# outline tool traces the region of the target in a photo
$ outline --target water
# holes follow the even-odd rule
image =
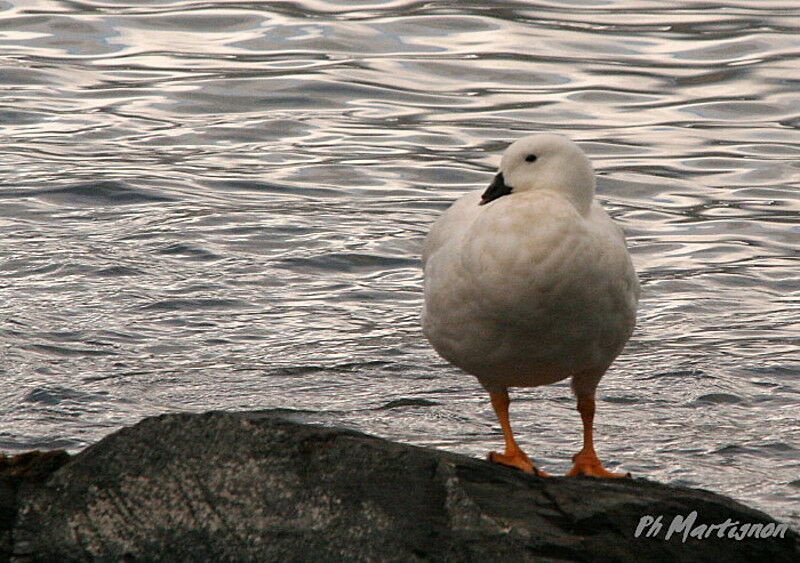
[[[274,408],[291,409],[299,419],[341,424],[397,440],[481,456],[501,444],[498,426],[478,382],[440,361],[420,332],[421,278],[418,257],[423,236],[434,218],[463,191],[487,185],[507,142],[533,131],[558,131],[578,140],[596,164],[600,199],[626,229],[644,288],[638,327],[630,345],[600,385],[597,447],[608,466],[660,481],[712,488],[800,526],[799,260],[800,10],[795,2],[495,2],[479,8],[451,2],[215,2],[156,0],[150,2],[18,0],[0,2],[0,179],[0,448],[5,451],[62,447],[76,452],[122,426],[161,412]],[[512,421],[523,446],[547,472],[565,472],[579,446],[580,422],[566,383],[513,394]]]

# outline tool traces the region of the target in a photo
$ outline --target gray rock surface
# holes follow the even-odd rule
[[[396,443],[347,430],[296,423],[267,412],[233,413],[212,412],[200,415],[184,414],[158,416],[117,432],[80,453],[44,479],[18,481],[10,498],[0,497],[3,504],[14,503],[6,522],[13,560],[248,561],[710,561],[800,561],[800,539],[789,529],[782,538],[689,538],[684,544],[681,533],[666,541],[663,533],[651,538],[633,536],[643,515],[664,515],[665,529],[672,517],[698,511],[697,523],[720,524],[728,518],[744,523],[775,523],[767,515],[708,491],[668,486],[640,479],[540,478],[461,455]]]

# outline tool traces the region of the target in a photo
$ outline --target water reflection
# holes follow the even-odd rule
[[[4,188],[0,192],[0,363],[4,376],[0,444],[7,450],[52,447],[81,448],[121,426],[162,411],[281,407],[302,411],[307,419],[341,423],[384,436],[481,455],[499,440],[495,423],[478,384],[441,362],[424,342],[418,326],[422,279],[416,260],[426,228],[455,197],[488,181],[506,143],[530,131],[555,130],[573,137],[590,153],[600,176],[599,197],[626,228],[645,289],[639,326],[628,350],[602,384],[598,431],[603,458],[637,474],[719,490],[798,523],[798,320],[797,85],[800,10],[791,2],[680,3],[502,2],[489,7],[410,2],[203,3],[187,0],[138,3],[28,1],[0,2],[0,77]],[[520,392],[513,415],[524,446],[546,470],[566,470],[580,431],[567,386]]]

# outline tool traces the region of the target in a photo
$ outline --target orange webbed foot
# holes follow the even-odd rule
[[[514,467],[523,471],[524,472],[533,474],[540,477],[548,477],[549,475],[535,467],[525,453],[521,451],[519,451],[513,454],[502,454],[493,451],[488,454],[488,460],[494,463]]]
[[[602,465],[596,454],[580,452],[573,457],[574,467],[565,475],[570,476],[586,475],[594,477],[605,478],[618,478],[631,477],[630,473],[615,473],[607,471]]]

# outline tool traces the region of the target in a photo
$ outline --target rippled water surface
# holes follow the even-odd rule
[[[0,450],[61,447],[77,451],[120,427],[163,411],[292,408],[299,418],[345,425],[390,438],[481,456],[501,444],[498,426],[478,382],[440,361],[421,335],[418,318],[422,296],[418,256],[426,228],[456,196],[489,183],[505,144],[532,131],[559,131],[578,141],[596,163],[599,197],[625,228],[644,287],[638,327],[630,345],[600,385],[597,447],[609,466],[651,478],[717,490],[800,526],[799,338],[800,10],[796,2],[545,1],[484,3],[416,2],[80,1],[0,0],[0,374]],[[565,472],[579,446],[580,424],[567,383],[514,393],[511,416],[521,443],[546,471]]]

